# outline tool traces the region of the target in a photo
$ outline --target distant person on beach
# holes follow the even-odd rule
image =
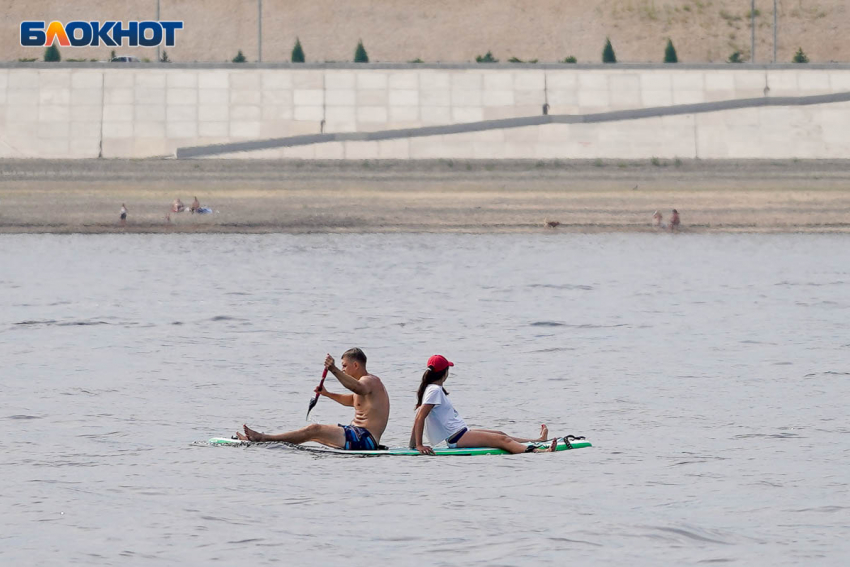
[[[330,425],[312,424],[298,430],[277,434],[264,434],[251,429],[243,424],[244,434],[237,432],[238,439],[259,442],[284,442],[298,444],[313,441],[331,447],[348,450],[377,450],[388,421],[390,405],[387,392],[379,377],[369,374],[366,368],[367,357],[360,348],[353,348],[346,351],[341,357],[342,369],[337,368],[332,357],[327,355],[324,365],[351,394],[338,394],[316,387],[316,393],[329,398],[344,406],[353,407],[355,412],[354,418],[350,425]]]
[[[120,213],[120,221],[122,226],[126,226],[127,211],[126,207],[124,203],[122,203]]]
[[[498,430],[469,429],[448,398],[448,393],[443,386],[449,375],[449,367],[455,365],[441,355],[434,355],[427,361],[427,369],[423,375],[417,394],[416,415],[411,436],[410,445],[422,454],[434,455],[432,446],[423,445],[423,433],[433,446],[445,441],[449,448],[487,447],[502,449],[513,454],[529,452],[553,452],[557,444],[556,438],[547,449],[539,448],[534,445],[527,446],[523,443],[545,442],[548,438],[548,429],[545,424],[541,426],[540,436],[535,439],[512,437]]]
[[[190,212],[194,214],[196,212],[200,209],[200,203],[196,196],[195,195],[193,202],[191,206]]]
[[[667,227],[663,222],[663,216],[657,209],[652,217],[653,221],[653,226],[657,229],[663,229]]]
[[[176,213],[182,212],[185,210],[185,206],[182,201],[178,198],[176,199],[175,199],[172,205],[171,212],[178,212]]]
[[[673,208],[670,223],[670,231],[678,231],[680,224],[680,219],[678,211]]]

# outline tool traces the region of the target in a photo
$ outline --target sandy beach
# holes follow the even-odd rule
[[[9,160],[0,162],[0,233],[157,233],[180,232],[234,233],[377,232],[522,232],[549,231],[594,232],[652,232],[652,212],[659,210],[667,222],[674,207],[681,213],[682,232],[850,232],[850,161],[707,162],[697,161],[626,162],[622,161],[423,161],[417,162],[337,161],[333,162],[218,160],[181,161],[171,160]],[[171,202],[178,197],[188,206],[195,195],[213,214],[169,213]],[[126,227],[119,223],[119,212],[123,202],[129,211]],[[546,227],[548,220],[560,223],[555,229]]]

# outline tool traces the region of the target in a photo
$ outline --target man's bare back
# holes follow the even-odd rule
[[[353,394],[355,414],[351,424],[359,427],[363,427],[370,431],[378,442],[385,431],[388,422],[390,407],[388,394],[379,377],[368,374],[359,379],[360,383],[369,388],[369,393],[364,395]]]

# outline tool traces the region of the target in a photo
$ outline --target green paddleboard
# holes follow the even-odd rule
[[[352,451],[333,448],[315,444],[295,445],[287,443],[257,443],[227,438],[211,438],[206,444],[214,446],[238,446],[261,445],[269,446],[275,445],[308,452],[349,456],[420,456],[418,451],[402,447],[383,450]],[[454,449],[442,447],[433,449],[437,456],[463,456],[486,455],[505,455],[509,453],[501,449],[491,448],[458,448]],[[592,446],[590,442],[583,439],[570,439],[568,445],[563,438],[559,438],[555,451],[563,451],[588,447]],[[548,443],[526,443],[525,445],[533,445],[543,448],[548,447]]]

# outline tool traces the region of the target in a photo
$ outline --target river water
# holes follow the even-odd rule
[[[121,566],[130,560],[163,565],[615,565],[684,565],[719,562],[747,565],[845,565],[850,559],[850,425],[846,416],[850,381],[850,238],[838,235],[583,235],[550,233],[538,235],[0,235],[0,358],[2,365],[0,460],[0,564]],[[416,389],[427,357],[440,352],[457,363],[446,387],[468,423],[531,437],[544,422],[554,434],[585,434],[595,447],[557,454],[439,459],[426,457],[362,459],[309,454],[283,448],[198,446],[192,443],[233,433],[242,422],[268,432],[304,426],[306,409],[326,352],[338,354],[357,345],[369,355],[368,368],[387,385],[394,406],[384,444],[407,444]],[[351,411],[324,398],[310,416],[316,422],[346,423]]]

